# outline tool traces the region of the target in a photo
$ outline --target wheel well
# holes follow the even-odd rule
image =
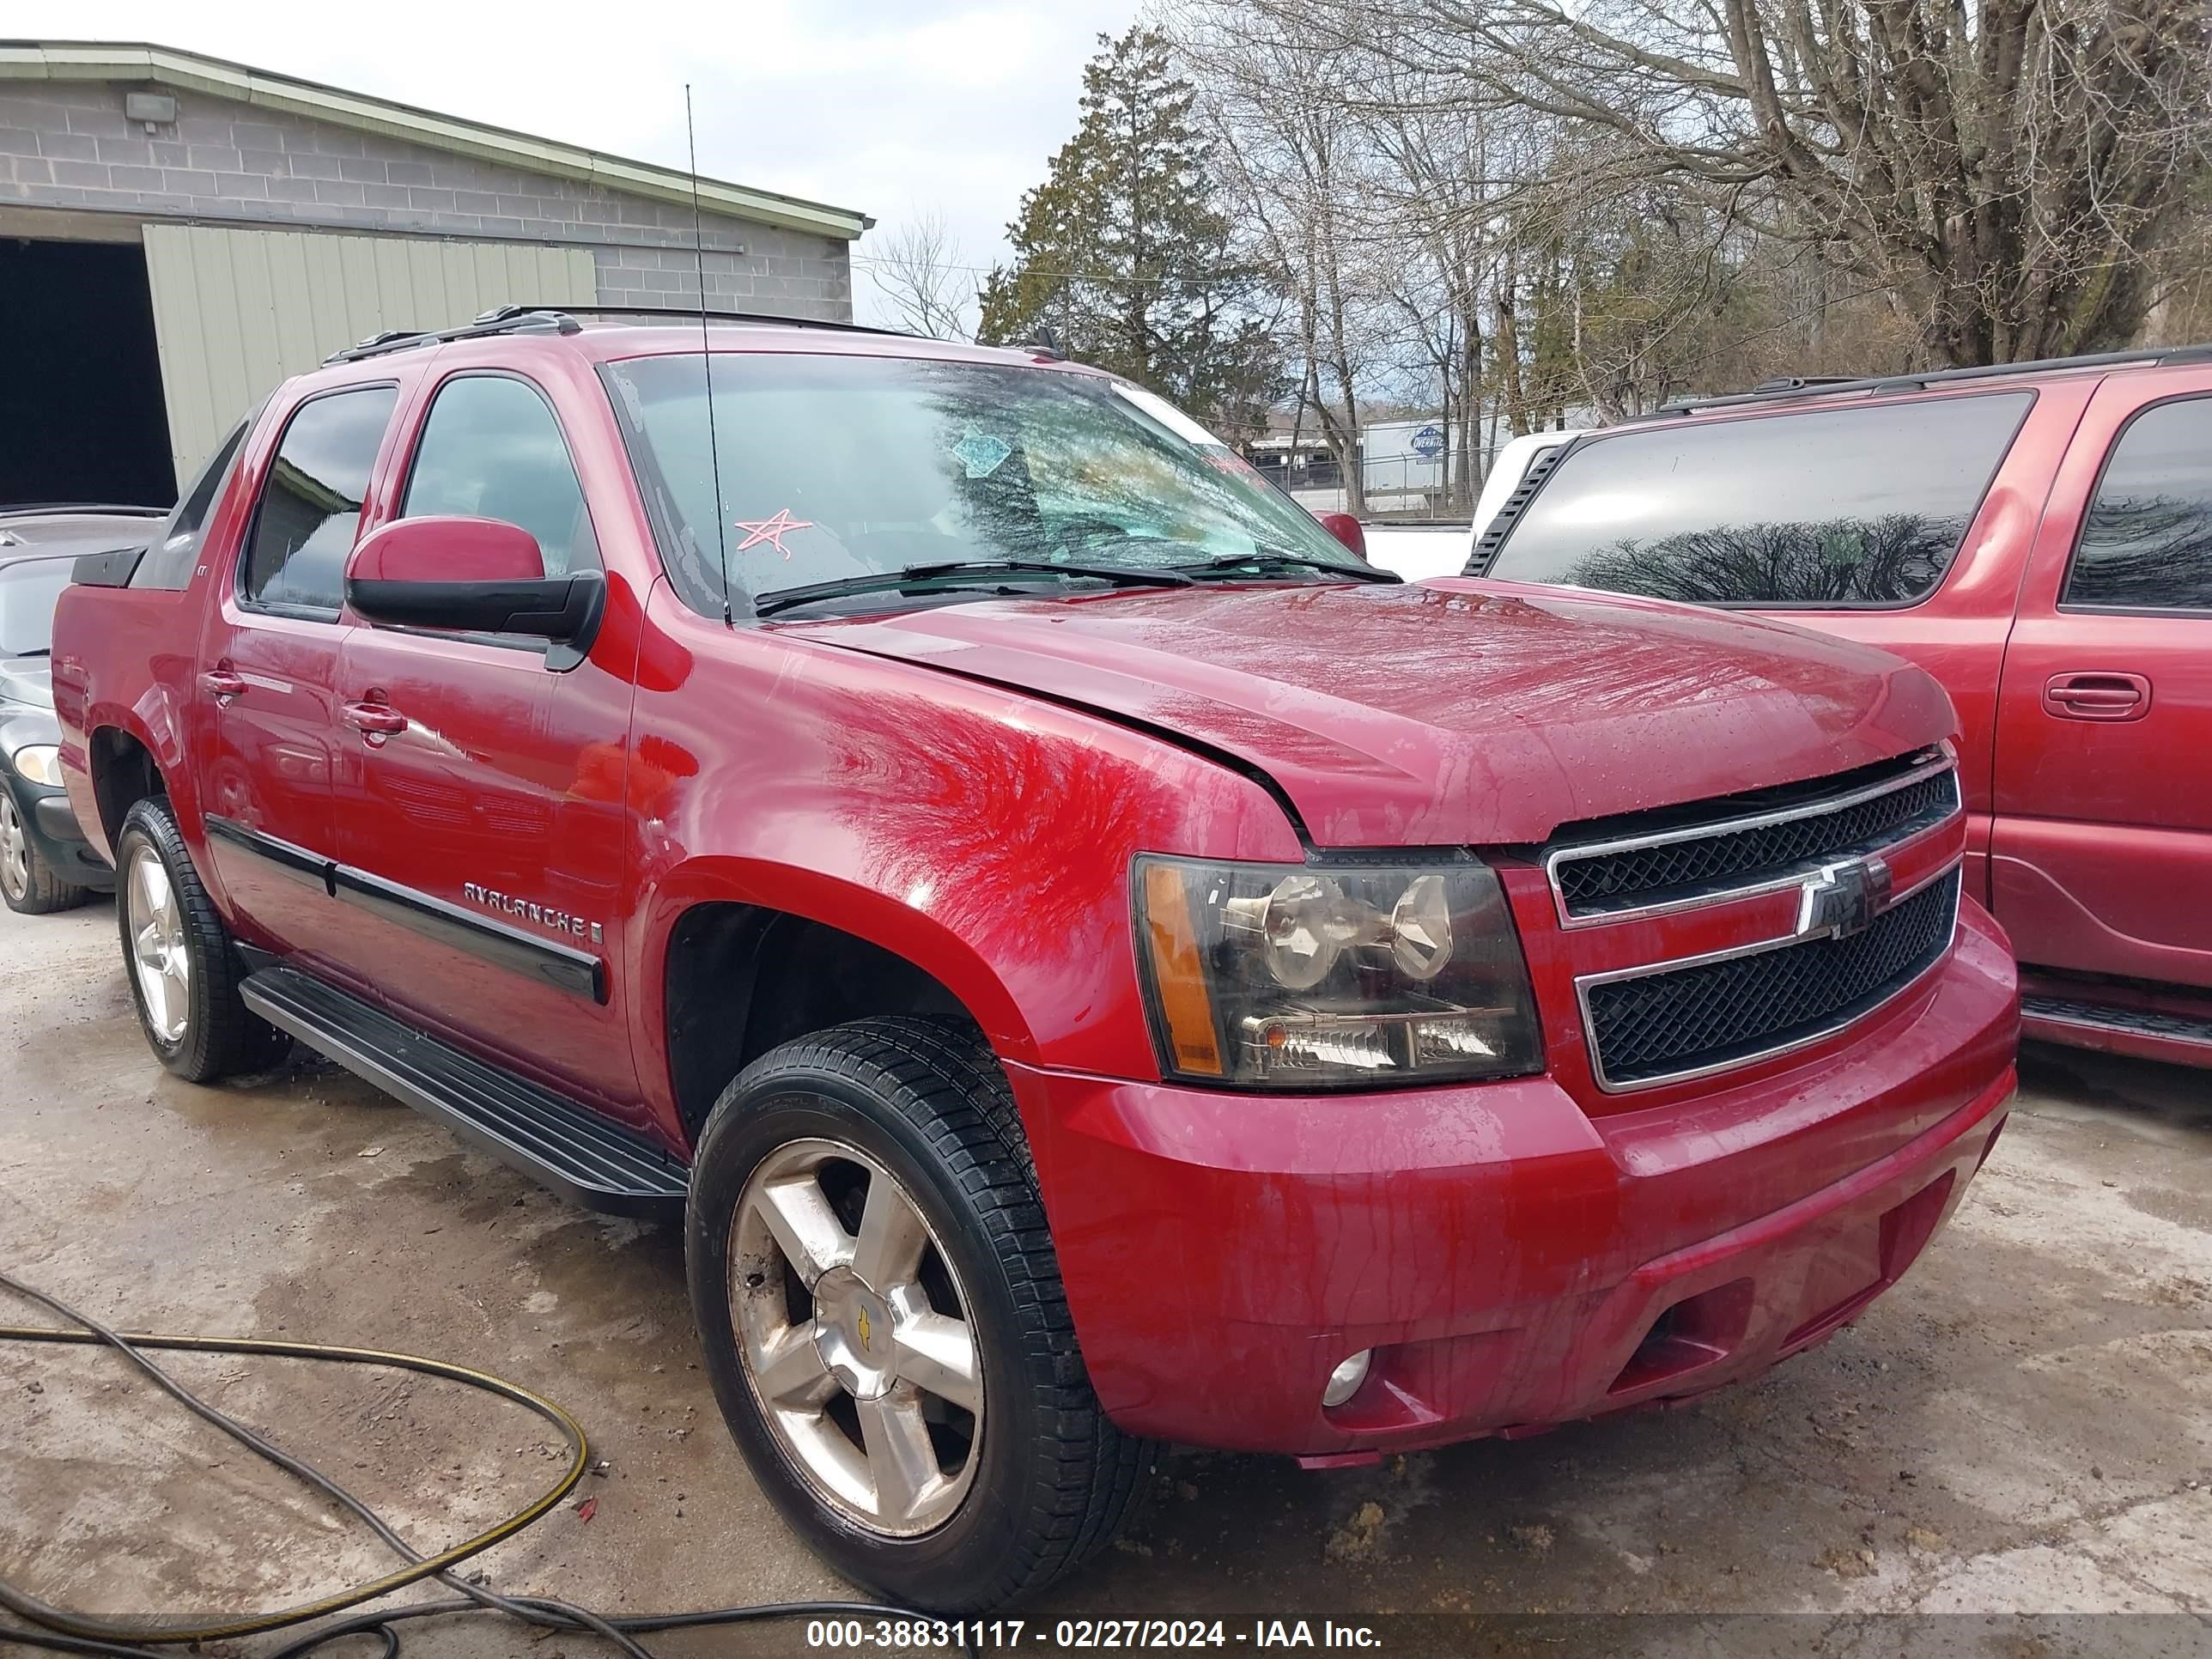
[[[89,771],[103,830],[112,849],[130,808],[142,799],[167,793],[165,786],[151,753],[136,738],[117,728],[106,727],[94,733],[88,746]]]
[[[931,1013],[973,1018],[951,992],[929,973],[893,952],[827,925],[761,907],[738,903],[708,903],[687,911],[672,933],[666,964],[666,1032],[672,1081],[686,1133],[695,1142],[716,1099],[732,1077],[754,1058],[786,1041],[849,1020],[885,1014]]]

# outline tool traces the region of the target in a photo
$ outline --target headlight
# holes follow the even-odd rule
[[[1542,1052],[1524,961],[1496,874],[1474,860],[1440,865],[1253,865],[1144,857],[1137,860],[1133,882],[1140,962],[1152,1030],[1165,1075],[1285,1088],[1389,1085],[1519,1075],[1540,1070]]]
[[[34,744],[15,749],[10,757],[15,771],[29,781],[50,787],[61,787],[64,782],[57,745]]]

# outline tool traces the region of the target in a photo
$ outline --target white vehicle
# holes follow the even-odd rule
[[[1569,428],[1529,434],[1511,439],[1497,455],[1477,503],[1466,549],[1470,556],[1475,543],[1540,456],[1571,442],[1592,428]]]
[[[1477,503],[1470,526],[1427,526],[1414,523],[1370,524],[1364,527],[1367,556],[1372,564],[1415,581],[1462,574],[1482,533],[1540,456],[1573,441],[1589,428],[1570,428],[1530,434],[1512,439],[1498,453]]]

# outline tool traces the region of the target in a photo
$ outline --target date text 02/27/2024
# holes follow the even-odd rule
[[[952,1620],[917,1618],[815,1620],[806,1625],[805,1639],[809,1649],[867,1649],[905,1651],[939,1647],[972,1650],[1042,1645],[1062,1650],[1222,1648],[1235,1644],[1255,1648],[1374,1649],[1382,1644],[1371,1626],[1322,1620],[1261,1619],[1237,1626],[1220,1620],[1065,1618],[1051,1625],[1008,1618]]]

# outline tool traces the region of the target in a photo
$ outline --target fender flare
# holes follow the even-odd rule
[[[156,683],[147,685],[134,705],[96,704],[87,710],[82,773],[68,769],[65,748],[65,781],[71,781],[70,801],[82,825],[96,838],[97,849],[113,862],[112,828],[106,821],[95,763],[107,734],[117,733],[147,752],[169,799],[189,847],[204,840],[196,788],[180,733],[162,687]],[[85,798],[81,799],[72,780],[82,775]]]
[[[635,931],[629,982],[647,990],[636,1002],[640,1022],[655,1033],[666,1021],[667,962],[671,937],[683,915],[702,903],[740,903],[799,918],[856,937],[908,963],[944,986],[977,1023],[995,1052],[1004,1060],[1036,1065],[1039,1054],[1033,1030],[997,971],[963,938],[917,905],[842,874],[739,855],[701,856],[653,879],[638,908],[644,924]]]

